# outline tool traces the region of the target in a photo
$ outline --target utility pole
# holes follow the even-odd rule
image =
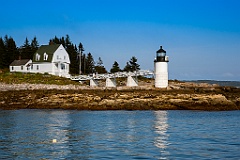
[[[80,43],[78,47],[79,49],[79,55],[78,53],[79,61],[79,73],[81,76],[82,72],[82,66],[81,68],[82,64],[82,54],[84,50],[82,43]]]
[[[80,48],[79,57],[79,72],[80,76],[82,73],[81,69],[81,65],[82,53],[81,49]]]

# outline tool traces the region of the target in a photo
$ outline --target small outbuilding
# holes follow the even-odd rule
[[[15,60],[11,63],[9,67],[11,73],[12,72],[30,72],[30,68],[32,67],[30,67],[32,63],[32,60],[30,59],[22,59],[20,60]]]

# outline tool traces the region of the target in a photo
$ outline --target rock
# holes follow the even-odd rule
[[[97,96],[96,96],[92,99],[95,101],[101,101],[101,97]]]
[[[38,108],[49,108],[53,109],[56,108],[67,109],[90,110],[104,110],[109,109],[114,110],[118,109],[137,110],[158,110],[177,109],[200,110],[236,110],[240,108],[240,89],[231,89],[219,88],[208,89],[209,85],[205,84],[183,83],[171,83],[172,89],[162,89],[138,87],[130,89],[127,87],[123,87],[115,89],[111,89],[101,88],[93,89],[85,87],[70,85],[63,86],[53,85],[46,85],[42,84],[38,85],[34,84],[4,84],[0,83],[0,94],[0,109]]]
[[[119,95],[118,98],[123,99],[129,99],[129,95],[125,94],[121,95]]]

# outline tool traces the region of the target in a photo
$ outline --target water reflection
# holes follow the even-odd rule
[[[5,153],[0,152],[2,158],[9,158],[7,155],[12,155],[12,157],[23,159],[27,157],[36,159],[43,157],[48,158],[57,156],[58,157],[65,157],[69,152],[68,143],[69,139],[67,135],[70,122],[69,113],[71,112],[61,111],[54,111],[32,110],[18,110],[16,111],[9,111],[4,113],[6,113],[2,119],[0,126],[2,130],[1,135],[1,140],[0,142],[2,147],[1,148],[2,151],[5,150]],[[57,140],[57,144],[52,142],[53,138]],[[6,157],[2,155],[7,154]]]
[[[28,110],[6,111],[0,110],[0,159],[187,159],[209,159],[213,158],[222,159],[237,159],[239,156],[239,123],[238,123],[240,112],[200,112],[166,111],[105,111],[101,112],[79,111],[45,110]],[[57,140],[57,143],[52,143],[53,138]]]
[[[70,113],[72,112],[66,111],[53,111],[55,112],[50,112],[50,114],[48,117],[46,125],[45,123],[46,129],[46,139],[48,143],[52,143],[52,144],[49,149],[52,151],[51,155],[54,156],[52,157],[61,155],[61,157],[65,157],[66,156],[70,153],[69,145],[69,130],[71,122]],[[56,143],[53,143],[53,139],[54,140],[56,140]]]
[[[167,132],[168,128],[168,124],[167,119],[168,121],[167,115],[167,111],[155,111],[154,113],[156,117],[155,126],[155,132],[157,133],[157,137],[156,135],[154,145],[159,148],[160,148],[161,155],[169,155],[169,151],[168,153],[166,150],[169,144],[168,140],[169,134]]]

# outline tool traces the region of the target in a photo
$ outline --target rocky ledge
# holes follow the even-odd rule
[[[240,89],[231,87],[221,87],[214,85],[186,83],[171,83],[168,89],[157,89],[153,87],[119,88],[97,88],[93,89],[70,86],[59,86],[33,85],[33,86],[25,84],[26,85],[11,86],[1,84],[0,99],[0,109],[65,109],[88,110],[204,110],[211,111],[234,110],[240,110]]]

